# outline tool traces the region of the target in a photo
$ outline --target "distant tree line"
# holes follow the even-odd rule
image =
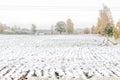
[[[96,25],[94,25],[90,28],[86,27],[83,28],[82,33],[85,34],[91,34],[89,33],[94,34],[99,34],[104,36],[115,37],[113,38],[118,39],[120,36],[120,21],[117,22],[115,26],[111,13],[110,8],[106,7],[108,6],[103,5],[103,8],[99,11],[99,15]],[[64,22],[65,21],[59,21],[54,25],[51,26],[51,34],[55,34],[55,32],[54,31],[58,32],[60,34],[66,33],[69,34],[74,34],[75,30],[73,21],[69,18]],[[4,24],[0,24],[0,33],[4,33],[7,29],[11,30],[11,32],[18,33],[35,34],[37,34],[35,33],[39,31],[36,29],[38,27],[34,24],[31,25],[31,29],[26,29],[18,27],[16,25],[12,27],[9,27]]]
[[[60,21],[56,23],[55,27],[55,31],[60,32],[58,33],[62,34],[62,32],[67,32],[68,34],[72,34],[74,31],[74,25],[71,19],[67,19],[66,24],[64,21]]]
[[[4,24],[0,23],[0,33],[3,34],[35,34],[36,32],[36,27],[33,23],[31,26],[31,29],[23,28],[21,28],[16,25],[15,25],[12,27],[8,26]]]

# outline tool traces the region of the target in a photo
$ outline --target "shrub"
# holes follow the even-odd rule
[[[118,27],[114,28],[114,34],[113,35],[115,39],[118,39],[119,37],[119,30],[116,28]]]
[[[106,26],[104,29],[105,36],[106,35],[110,37],[113,36],[113,28],[115,27],[111,26],[108,22]]]

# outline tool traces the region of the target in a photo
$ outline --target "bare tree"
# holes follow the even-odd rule
[[[34,24],[32,24],[32,29],[31,27],[32,34],[35,34],[36,32],[36,25]]]
[[[52,35],[54,31],[53,28],[55,26],[51,25],[51,33]]]

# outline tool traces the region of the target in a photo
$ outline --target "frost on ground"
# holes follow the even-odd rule
[[[120,45],[112,46],[97,46],[102,43],[105,38],[98,35],[56,35],[43,36],[13,35],[0,35],[0,80],[120,80]]]

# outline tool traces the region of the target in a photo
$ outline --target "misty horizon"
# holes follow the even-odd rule
[[[21,0],[18,1],[14,0],[0,0],[0,23],[5,24],[9,26],[13,26],[16,25],[23,28],[31,28],[31,24],[35,24],[36,25],[38,29],[50,29],[52,24],[54,26],[58,21],[62,21],[66,22],[67,19],[70,18],[74,24],[74,27],[77,28],[91,27],[94,25],[96,25],[98,17],[99,17],[99,11],[102,7],[104,3],[106,5],[110,8],[115,25],[117,23],[120,18],[120,9],[118,3],[119,5],[119,0],[114,1],[110,0],[109,1],[109,2],[106,0],[100,0],[102,1],[94,0],[90,1],[84,0],[85,1],[74,0],[68,1],[70,0],[64,0],[58,1],[54,0],[48,1],[50,0],[25,0],[27,1]]]

